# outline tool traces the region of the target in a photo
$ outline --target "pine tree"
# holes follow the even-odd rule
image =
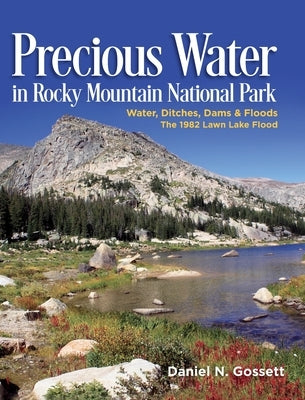
[[[9,241],[11,240],[12,232],[12,228],[10,216],[9,205],[9,199],[8,194],[3,187],[1,187],[0,192],[0,239],[3,240],[7,239]]]

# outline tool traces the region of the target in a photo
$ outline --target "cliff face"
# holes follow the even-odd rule
[[[219,176],[201,168],[192,165],[180,159],[142,133],[129,132],[102,124],[70,116],[64,116],[55,123],[50,134],[28,151],[23,153],[23,158],[13,164],[0,175],[0,184],[17,189],[27,194],[32,194],[52,188],[61,195],[71,195],[89,198],[108,195],[117,197],[122,201],[132,201],[136,204],[152,209],[157,208],[163,211],[190,215],[193,219],[204,221],[207,217],[204,212],[191,212],[184,207],[191,195],[201,194],[207,202],[216,198],[225,205],[241,205],[260,210],[263,203],[260,197],[265,197],[270,201],[279,201],[299,209],[304,208],[305,184],[296,185],[272,184],[267,180],[263,183],[257,180],[235,180]]]
[[[71,193],[82,196],[101,194],[106,189],[99,184],[102,177],[108,176],[111,181],[126,180],[131,182],[135,193],[141,197],[149,198],[151,194],[148,188],[152,177],[156,175],[162,180],[167,182],[169,197],[176,196],[180,197],[186,190],[203,189],[212,199],[217,191],[222,186],[216,179],[212,178],[213,174],[184,162],[161,146],[154,142],[147,136],[140,133],[128,132],[95,122],[69,116],[63,116],[54,125],[50,134],[34,146],[23,159],[19,161],[2,177],[2,181],[7,185],[29,194],[33,194],[52,187],[60,193]]]
[[[0,143],[0,174],[8,168],[17,161],[25,158],[29,152],[30,148],[24,146],[20,146]]]
[[[301,211],[305,211],[305,183],[290,183],[280,182],[264,178],[249,178],[247,179],[236,179],[235,182],[240,185],[248,191],[251,191],[256,194],[264,198],[270,202],[274,202],[286,205]]]

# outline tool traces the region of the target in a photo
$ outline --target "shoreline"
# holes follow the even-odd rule
[[[267,242],[245,243],[243,240],[239,243],[232,244],[231,242],[227,242],[215,245],[208,244],[204,245],[200,244],[188,245],[180,243],[180,244],[167,241],[162,243],[153,243],[149,242],[138,245],[136,249],[134,249],[129,247],[124,249],[122,253],[118,252],[122,255],[129,251],[134,250],[142,252],[145,256],[149,255],[152,256],[156,252],[163,254],[165,253],[169,253],[196,251],[222,250],[235,249],[259,248],[276,247],[288,245],[305,245],[305,238],[300,241],[291,241],[271,242],[265,243]],[[305,260],[301,262],[305,264]]]

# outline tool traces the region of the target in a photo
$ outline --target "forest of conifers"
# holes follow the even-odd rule
[[[115,237],[123,241],[135,240],[135,229],[144,229],[149,231],[152,237],[167,239],[180,236],[185,237],[196,228],[210,233],[227,235],[237,237],[236,229],[229,225],[229,218],[245,221],[249,224],[254,222],[266,224],[272,232],[275,226],[289,230],[292,234],[305,235],[305,223],[302,215],[285,206],[274,204],[268,209],[258,211],[242,206],[225,207],[217,198],[207,203],[201,195],[191,196],[185,206],[185,210],[198,210],[207,212],[210,217],[206,222],[196,224],[189,217],[169,214],[158,210],[148,212],[146,208],[110,197],[91,199],[59,197],[55,192],[45,190],[43,194],[38,194],[34,196],[26,196],[15,191],[8,191],[1,186],[0,193],[0,239],[10,239],[14,232],[26,232],[28,240],[34,239],[34,233],[56,230],[59,234],[104,239]]]

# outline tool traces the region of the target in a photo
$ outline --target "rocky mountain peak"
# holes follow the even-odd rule
[[[261,196],[271,200],[281,198],[283,205],[295,198],[293,206],[300,209],[304,208],[304,185],[294,186],[275,185],[269,180],[262,181],[236,180],[222,177],[183,161],[143,133],[129,132],[97,122],[68,115],[64,115],[55,122],[49,135],[39,142],[0,176],[0,183],[28,194],[34,194],[52,188],[61,195],[70,195],[91,198],[99,196],[111,196],[134,201],[150,209],[156,208],[172,213],[183,212],[188,199],[195,194],[199,194],[208,202],[216,198],[226,206],[243,205],[260,209],[262,202]],[[153,184],[158,187],[152,190]],[[159,181],[154,181],[156,176]]]

